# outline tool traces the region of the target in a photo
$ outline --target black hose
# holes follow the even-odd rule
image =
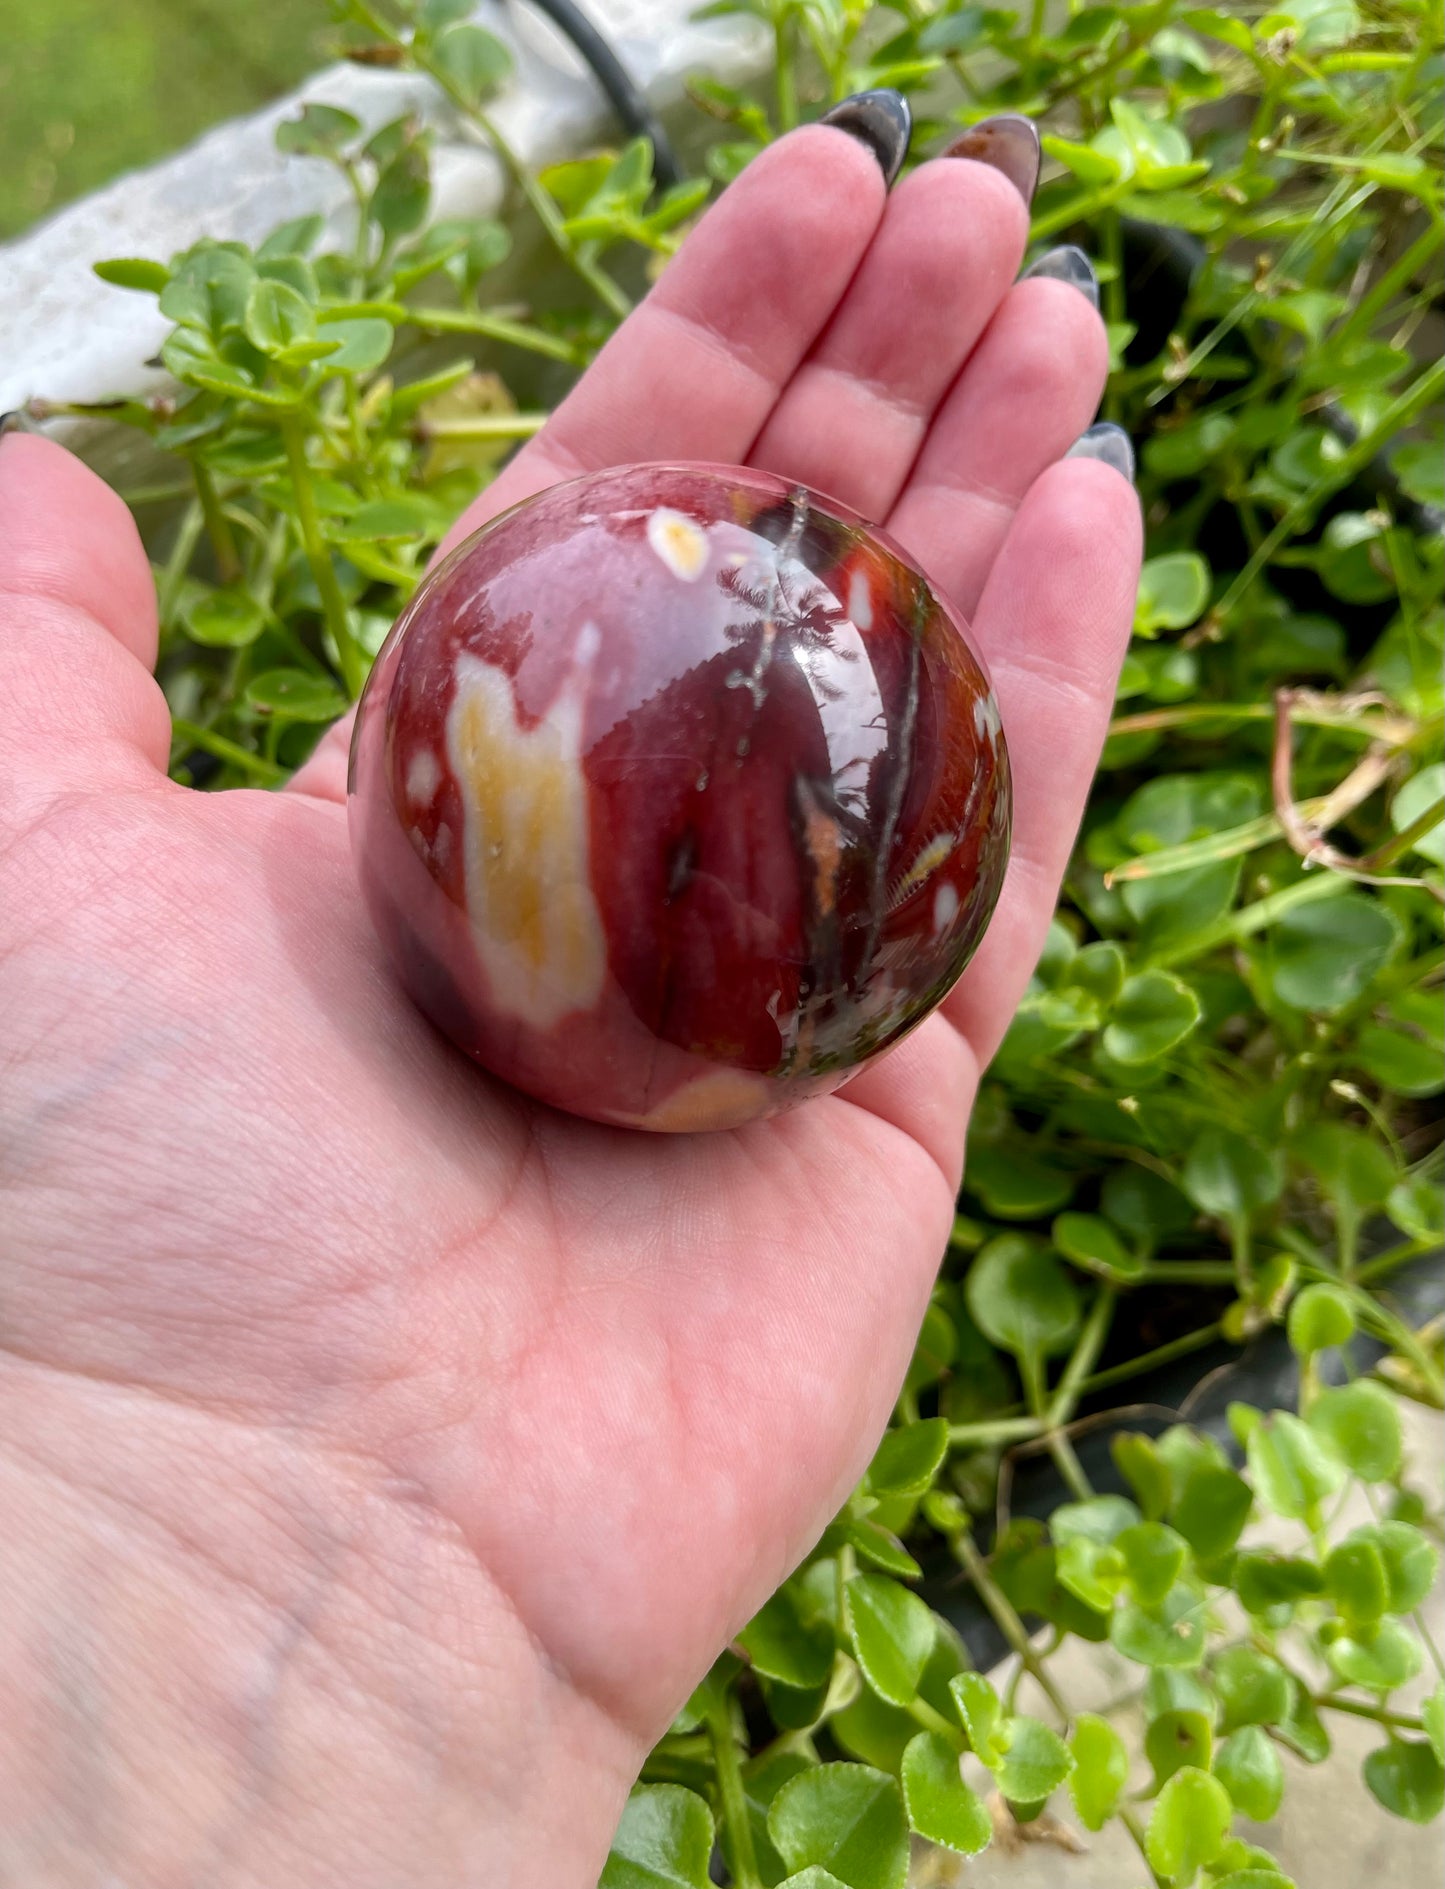
[[[658,190],[666,190],[681,180],[682,172],[667,135],[649,101],[618,58],[606,38],[572,0],[530,0],[568,38],[590,68],[629,135],[648,137],[653,148],[653,173]]]

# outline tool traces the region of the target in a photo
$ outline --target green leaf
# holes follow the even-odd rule
[[[1200,1210],[1233,1223],[1247,1220],[1254,1212],[1276,1202],[1283,1188],[1284,1170],[1278,1152],[1231,1130],[1207,1129],[1196,1138],[1190,1150],[1181,1176],[1184,1191]]]
[[[1363,1525],[1353,1530],[1346,1540],[1368,1542],[1378,1550],[1385,1570],[1388,1587],[1388,1611],[1395,1614],[1406,1614],[1414,1611],[1424,1600],[1433,1586],[1439,1565],[1439,1552],[1419,1528],[1398,1520],[1388,1520],[1381,1523]]]
[[[1204,1711],[1194,1708],[1173,1708],[1156,1715],[1145,1729],[1144,1753],[1153,1770],[1153,1788],[1157,1793],[1173,1775],[1186,1766],[1193,1766],[1206,1771],[1211,1768],[1213,1756],[1213,1730],[1210,1718]]]
[[[993,1343],[1020,1356],[1045,1357],[1066,1349],[1081,1320],[1078,1292],[1054,1256],[1041,1243],[1018,1234],[1005,1234],[991,1241],[975,1256],[965,1284],[965,1298],[976,1325]]]
[[[1249,822],[1261,812],[1262,798],[1258,785],[1251,777],[1236,772],[1215,771],[1189,774],[1163,774],[1147,782],[1132,795],[1121,810],[1115,823],[1120,845],[1140,855],[1170,850]]]
[[[1349,1244],[1362,1220],[1372,1211],[1382,1206],[1401,1176],[1393,1152],[1375,1136],[1338,1121],[1317,1123],[1296,1139],[1296,1150],[1317,1176],[1321,1190],[1333,1205],[1342,1240]]]
[[[1032,1219],[1065,1206],[1075,1187],[1071,1175],[1022,1149],[991,1146],[985,1143],[969,1147],[966,1184],[991,1214],[1004,1219]]]
[[[1103,1037],[1104,1050],[1116,1061],[1128,1065],[1150,1063],[1166,1054],[1194,1030],[1202,1014],[1198,998],[1186,984],[1167,971],[1155,969],[1127,978]]]
[[[992,1821],[986,1807],[961,1776],[957,1754],[941,1735],[923,1730],[911,1740],[903,1755],[901,1779],[909,1825],[918,1835],[967,1857],[978,1853],[987,1847],[992,1837]]]
[[[1066,168],[1085,185],[1094,186],[1113,182],[1121,173],[1123,167],[1119,158],[1107,151],[1051,135],[1045,135],[1042,141],[1045,152]]]
[[[298,669],[279,668],[266,671],[252,679],[245,690],[245,699],[251,708],[287,721],[311,723],[333,721],[347,708],[346,698],[328,678]]]
[[[918,1495],[930,1487],[947,1453],[949,1442],[948,1422],[942,1418],[931,1418],[890,1429],[883,1438],[868,1469],[866,1483],[871,1492],[881,1495]]]
[[[1369,1754],[1363,1766],[1365,1782],[1377,1801],[1393,1814],[1421,1825],[1433,1821],[1445,1806],[1445,1771],[1440,1758],[1430,1744],[1397,1739]]]
[[[1091,1609],[1107,1615],[1125,1584],[1125,1570],[1123,1558],[1114,1548],[1080,1537],[1060,1543],[1057,1550],[1057,1576],[1062,1585]]]
[[[1186,1582],[1180,1582],[1158,1607],[1147,1609],[1129,1602],[1116,1609],[1110,1624],[1109,1638],[1122,1655],[1146,1666],[1190,1668],[1200,1665],[1205,1653],[1207,1604],[1204,1595]]]
[[[1129,1162],[1109,1168],[1101,1189],[1100,1202],[1103,1212],[1115,1225],[1152,1246],[1171,1234],[1182,1231],[1190,1225],[1194,1216],[1190,1204],[1172,1183],[1148,1169]]]
[[[1073,1758],[1062,1738],[1038,1720],[1026,1715],[1017,1715],[1007,1720],[1004,1735],[1008,1741],[1002,1759],[992,1767],[996,1785],[1009,1803],[1027,1806],[1043,1802],[1068,1776],[1073,1766]]]
[[[1367,1021],[1361,1027],[1355,1040],[1354,1059],[1362,1071],[1382,1087],[1410,1097],[1422,1097],[1437,1094],[1445,1085],[1445,1063],[1436,1047],[1404,1031]],[[1439,1200],[1438,1190],[1431,1188],[1432,1199]]]
[[[848,1889],[848,1885],[841,1883],[839,1878],[826,1869],[814,1864],[795,1874],[791,1874],[778,1884],[778,1889]]]
[[[421,139],[414,139],[403,146],[379,174],[370,202],[369,214],[389,241],[413,231],[424,222],[430,201],[430,178],[426,147]]]
[[[311,214],[282,223],[271,232],[255,251],[257,264],[283,257],[302,257],[310,254],[324,229],[325,219],[319,214]]]
[[[1173,1587],[1183,1569],[1188,1549],[1186,1542],[1174,1529],[1160,1522],[1141,1522],[1122,1531],[1115,1539],[1114,1549],[1121,1557],[1136,1600],[1144,1607],[1159,1604]]]
[[[266,625],[266,613],[261,603],[246,590],[234,589],[202,593],[186,614],[186,629],[193,640],[208,647],[240,648],[248,646],[260,636]]]
[[[1230,1826],[1233,1811],[1227,1791],[1218,1781],[1200,1769],[1185,1766],[1167,1781],[1154,1806],[1146,1829],[1145,1847],[1150,1866],[1162,1876],[1188,1881],[1221,1851]]]
[[[1294,1696],[1294,1683],[1279,1662],[1255,1648],[1242,1644],[1225,1649],[1214,1663],[1213,1680],[1223,1711],[1222,1729],[1225,1733],[1246,1725],[1276,1725],[1288,1717]]]
[[[1309,1764],[1317,1764],[1329,1757],[1332,1748],[1330,1738],[1316,1707],[1304,1688],[1297,1686],[1290,1716],[1273,1730],[1279,1740]]]
[[[1421,1716],[1428,1739],[1438,1761],[1445,1765],[1445,1680],[1442,1680],[1421,1708]]]
[[[1159,878],[1130,879],[1119,888],[1123,904],[1139,926],[1139,946],[1151,953],[1186,944],[1228,914],[1238,893],[1242,864],[1239,858],[1227,857],[1214,863],[1176,871]]]
[[[1435,763],[1421,769],[1403,783],[1396,793],[1390,809],[1391,825],[1397,833],[1404,830],[1445,797],[1445,763]],[[1438,865],[1445,864],[1445,821],[1440,821],[1414,842],[1413,852]],[[1427,448],[1433,460],[1439,457],[1431,448]],[[1435,503],[1445,503],[1444,497]]]
[[[1338,1462],[1364,1482],[1388,1481],[1398,1474],[1403,1460],[1403,1430],[1395,1396],[1375,1380],[1361,1379],[1353,1383],[1324,1390],[1309,1406],[1308,1425]]]
[[[1060,982],[1063,988],[1079,988],[1105,1008],[1114,1004],[1124,986],[1127,964],[1123,951],[1113,941],[1096,941],[1075,952],[1061,973]]]
[[[1334,1547],[1326,1557],[1323,1569],[1327,1593],[1342,1613],[1354,1622],[1368,1624],[1378,1619],[1387,1611],[1390,1596],[1389,1583],[1383,1556],[1376,1545],[1368,1540],[1348,1539]]]
[[[673,1783],[637,1786],[630,1795],[600,1879],[599,1889],[708,1889],[710,1859],[714,1835],[713,1817],[703,1798]]]
[[[159,296],[159,311],[169,319],[200,330],[215,340],[242,327],[250,291],[257,277],[250,257],[227,245],[201,242],[175,261],[170,279]]]
[[[466,19],[475,8],[475,0],[421,0],[417,13],[418,26],[426,34],[436,34],[457,21]]]
[[[1242,1605],[1250,1614],[1263,1615],[1280,1606],[1292,1606],[1300,1600],[1324,1592],[1323,1571],[1313,1562],[1271,1551],[1245,1553],[1238,1556],[1233,1567],[1233,1584]]]
[[[888,1573],[906,1579],[916,1578],[922,1573],[919,1565],[892,1533],[870,1516],[848,1515],[839,1523],[843,1536],[864,1560]]]
[[[1172,1501],[1172,1478],[1168,1467],[1150,1438],[1138,1432],[1118,1432],[1111,1441],[1111,1453],[1115,1464],[1132,1489],[1145,1519],[1154,1522],[1163,1518]]]
[[[1162,629],[1187,628],[1199,619],[1208,601],[1210,582],[1209,566],[1196,551],[1171,553],[1147,559],[1142,566],[1134,623],[1135,634],[1149,638]]]
[[[140,258],[114,258],[94,263],[93,272],[99,279],[114,286],[159,295],[171,280],[171,268],[159,262]]]
[[[1277,1749],[1265,1731],[1258,1724],[1239,1729],[1225,1740],[1215,1761],[1214,1774],[1226,1789],[1235,1808],[1252,1822],[1267,1822],[1278,1812],[1284,1793],[1284,1771]]]
[[[1233,1470],[1213,1463],[1199,1463],[1189,1470],[1170,1519],[1175,1529],[1189,1544],[1202,1561],[1210,1562],[1229,1551],[1237,1542],[1253,1507],[1253,1494],[1247,1482]]]
[[[333,534],[343,540],[378,541],[414,539],[430,535],[440,537],[447,522],[439,513],[435,501],[420,493],[395,492],[386,497],[370,500],[356,509]]]
[[[790,1687],[806,1691],[824,1684],[832,1671],[835,1646],[833,1630],[827,1619],[818,1617],[807,1606],[797,1582],[789,1581],[780,1588],[737,1636],[755,1670]]]
[[[507,78],[512,68],[511,54],[503,42],[492,33],[475,24],[456,24],[439,33],[431,48],[431,58],[468,107],[475,108]]]
[[[1410,1237],[1425,1240],[1438,1240],[1445,1235],[1445,1200],[1438,1185],[1423,1175],[1416,1175],[1394,1188],[1386,1204],[1391,1221]]]
[[[1322,1350],[1347,1344],[1356,1330],[1355,1312],[1350,1297],[1337,1286],[1324,1282],[1308,1285],[1299,1292],[1290,1306],[1287,1324],[1289,1343],[1299,1357],[1308,1358]]]
[[[248,295],[244,321],[245,333],[254,346],[269,354],[281,353],[295,343],[309,339],[315,331],[315,319],[311,306],[296,289],[278,280],[263,278],[255,282]]]
[[[1327,1012],[1338,1010],[1358,998],[1396,951],[1401,934],[1398,922],[1383,903],[1358,893],[1345,892],[1311,905],[1298,907],[1282,915],[1264,942],[1262,961],[1279,1001],[1296,1010]]]
[[[1049,1525],[1056,1543],[1063,1544],[1077,1539],[1103,1545],[1113,1544],[1124,1531],[1140,1522],[1139,1511],[1129,1499],[1119,1495],[1109,1494],[1057,1505],[1050,1518]]]
[[[1090,1713],[1077,1714],[1068,1747],[1075,1763],[1068,1782],[1076,1813],[1087,1829],[1098,1832],[1113,1815],[1128,1782],[1129,1766],[1128,1750],[1119,1734],[1106,1719]]]
[[[363,127],[360,120],[346,110],[316,102],[307,102],[297,119],[284,121],[276,127],[275,140],[278,151],[292,155],[334,156],[361,137]]]
[[[1003,1746],[996,1742],[1003,1722],[1002,1708],[991,1682],[981,1673],[967,1671],[957,1675],[951,1680],[949,1688],[973,1750],[985,1764],[991,1765],[1002,1753]]]
[[[1424,1657],[1418,1639],[1398,1620],[1386,1619],[1368,1628],[1363,1627],[1332,1640],[1325,1646],[1325,1656],[1331,1668],[1342,1682],[1386,1694],[1416,1677],[1422,1666]]]
[[[828,1871],[849,1889],[903,1889],[908,1863],[908,1831],[902,1795],[894,1779],[863,1765],[830,1763],[808,1769],[787,1782],[776,1795],[767,1815],[769,1835],[790,1869],[798,1872],[814,1864]]]
[[[917,1595],[885,1575],[861,1574],[848,1581],[845,1592],[847,1626],[860,1667],[871,1687],[890,1703],[906,1707],[916,1696],[920,1677],[934,1645],[936,1627],[933,1613]]]
[[[1307,1521],[1317,1512],[1320,1502],[1340,1489],[1347,1473],[1336,1455],[1325,1447],[1315,1431],[1289,1412],[1276,1412],[1259,1423],[1247,1441],[1247,1461],[1258,1499],[1281,1518]]]
[[[380,317],[357,317],[329,321],[323,316],[319,333],[322,338],[340,343],[338,349],[326,358],[325,372],[369,373],[382,365],[390,354],[394,339],[394,331],[390,322]]]

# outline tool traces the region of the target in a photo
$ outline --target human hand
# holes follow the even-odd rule
[[[1138,504],[1114,469],[1063,454],[1092,418],[1105,372],[1104,332],[1087,298],[1057,280],[1013,282],[1028,231],[1024,199],[998,168],[947,158],[914,171],[889,198],[870,151],[836,128],[808,127],[767,150],[721,200],[550,423],[459,522],[454,538],[527,493],[599,465],[665,457],[752,462],[815,486],[884,524],[971,620],[1008,728],[1016,795],[1013,865],[986,941],[943,1010],[842,1092],[754,1126],[706,1137],[630,1136],[536,1107],[460,1058],[401,996],[370,932],[347,857],[343,730],[279,793],[196,794],[169,783],[151,575],[121,502],[57,446],[24,436],[0,440],[0,1013],[7,1019],[0,1071],[0,1880],[43,1883],[368,1885],[594,1881],[631,1776],[711,1659],[817,1537],[866,1463],[896,1396],[948,1230],[970,1100],[1036,960],[1097,756],[1128,631],[1138,556]]]

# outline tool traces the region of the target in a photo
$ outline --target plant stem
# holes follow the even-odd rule
[[[970,1533],[965,1530],[953,1539],[953,1549],[979,1596],[1007,1643],[1035,1680],[1065,1724],[1070,1720],[1070,1711],[1039,1657],[1018,1613],[993,1578]]]
[[[1124,1381],[1216,1342],[1221,1336],[1221,1324],[1217,1321],[1210,1325],[1185,1334],[1134,1358],[1092,1374],[1080,1386],[1080,1394],[1091,1394]],[[1226,1267],[1226,1271],[1232,1279],[1233,1267]]]
[[[736,1889],[763,1889],[758,1867],[737,1748],[733,1736],[726,1692],[719,1692],[707,1711],[707,1722],[712,1746],[722,1819],[729,1838],[729,1860]]]
[[[1057,1428],[1067,1423],[1073,1414],[1084,1381],[1095,1364],[1109,1329],[1118,1296],[1113,1288],[1105,1286],[1100,1289],[1057,1386],[1046,1416],[1048,1426]]]
[[[784,133],[796,127],[798,120],[798,109],[795,77],[793,32],[794,10],[791,4],[782,7],[776,12],[774,26],[775,52],[775,94],[779,133]]]
[[[188,506],[180,522],[158,586],[158,615],[162,627],[170,627],[179,591],[204,524],[203,510],[198,498]]]
[[[457,86],[449,74],[416,45],[402,38],[384,19],[358,0],[355,13],[379,38],[400,49],[446,93],[461,115],[481,130],[513,182],[529,204],[555,249],[572,270],[590,286],[607,308],[621,320],[631,311],[632,303],[620,286],[576,246],[567,234],[560,211],[488,114]]]
[[[218,575],[224,585],[234,584],[242,576],[242,567],[234,534],[225,514],[209,470],[198,462],[192,461],[191,469],[206,529],[215,557]]]
[[[352,700],[359,696],[366,676],[366,660],[351,631],[348,608],[338,582],[332,560],[324,542],[301,423],[296,413],[288,412],[280,416],[279,425],[285,447],[296,503],[296,518],[304,552],[321,597],[325,621],[336,646],[344,684]]]
[[[1418,840],[1433,830],[1445,817],[1445,798],[1433,803],[1390,840],[1359,860],[1360,868],[1372,872],[1378,872],[1412,849]]]
[[[958,1727],[921,1696],[916,1695],[906,1708],[908,1713],[920,1726],[944,1738],[956,1750],[961,1752],[966,1748],[965,1741]]]
[[[1040,1418],[1033,1416],[951,1424],[949,1430],[950,1446],[979,1448],[1031,1439],[1040,1435],[1044,1426]]]
[[[446,439],[458,440],[521,439],[533,437],[544,427],[550,416],[545,412],[505,414],[448,420],[421,421],[415,429],[416,436],[423,440]]]
[[[1389,1712],[1384,1708],[1340,1697],[1337,1693],[1313,1696],[1313,1703],[1317,1709],[1337,1711],[1373,1721],[1393,1729],[1419,1732],[1424,1730],[1421,1718]]]
[[[429,331],[477,334],[573,366],[585,365],[585,355],[574,344],[540,329],[483,311],[414,306],[398,302],[375,305],[378,312],[395,322],[404,322]]]
[[[1200,930],[1193,937],[1150,957],[1151,964],[1166,967],[1205,955],[1221,944],[1238,942],[1269,926],[1285,913],[1299,906],[1341,894],[1349,883],[1336,874],[1321,872],[1314,876],[1304,877]]]
[[[172,740],[193,746],[245,771],[267,786],[278,786],[290,777],[290,771],[193,722],[180,718],[172,718]]]

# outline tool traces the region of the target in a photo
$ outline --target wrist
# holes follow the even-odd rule
[[[0,1732],[0,1877],[62,1888],[103,1878],[137,1889],[205,1876],[228,1889],[454,1885],[535,1883],[541,1866],[554,1889],[592,1889],[642,1751],[636,1739],[570,1686],[532,1643],[506,1597],[420,1492],[325,1458],[287,1439],[112,1385],[61,1379],[37,1367],[7,1363],[0,1376]]]

